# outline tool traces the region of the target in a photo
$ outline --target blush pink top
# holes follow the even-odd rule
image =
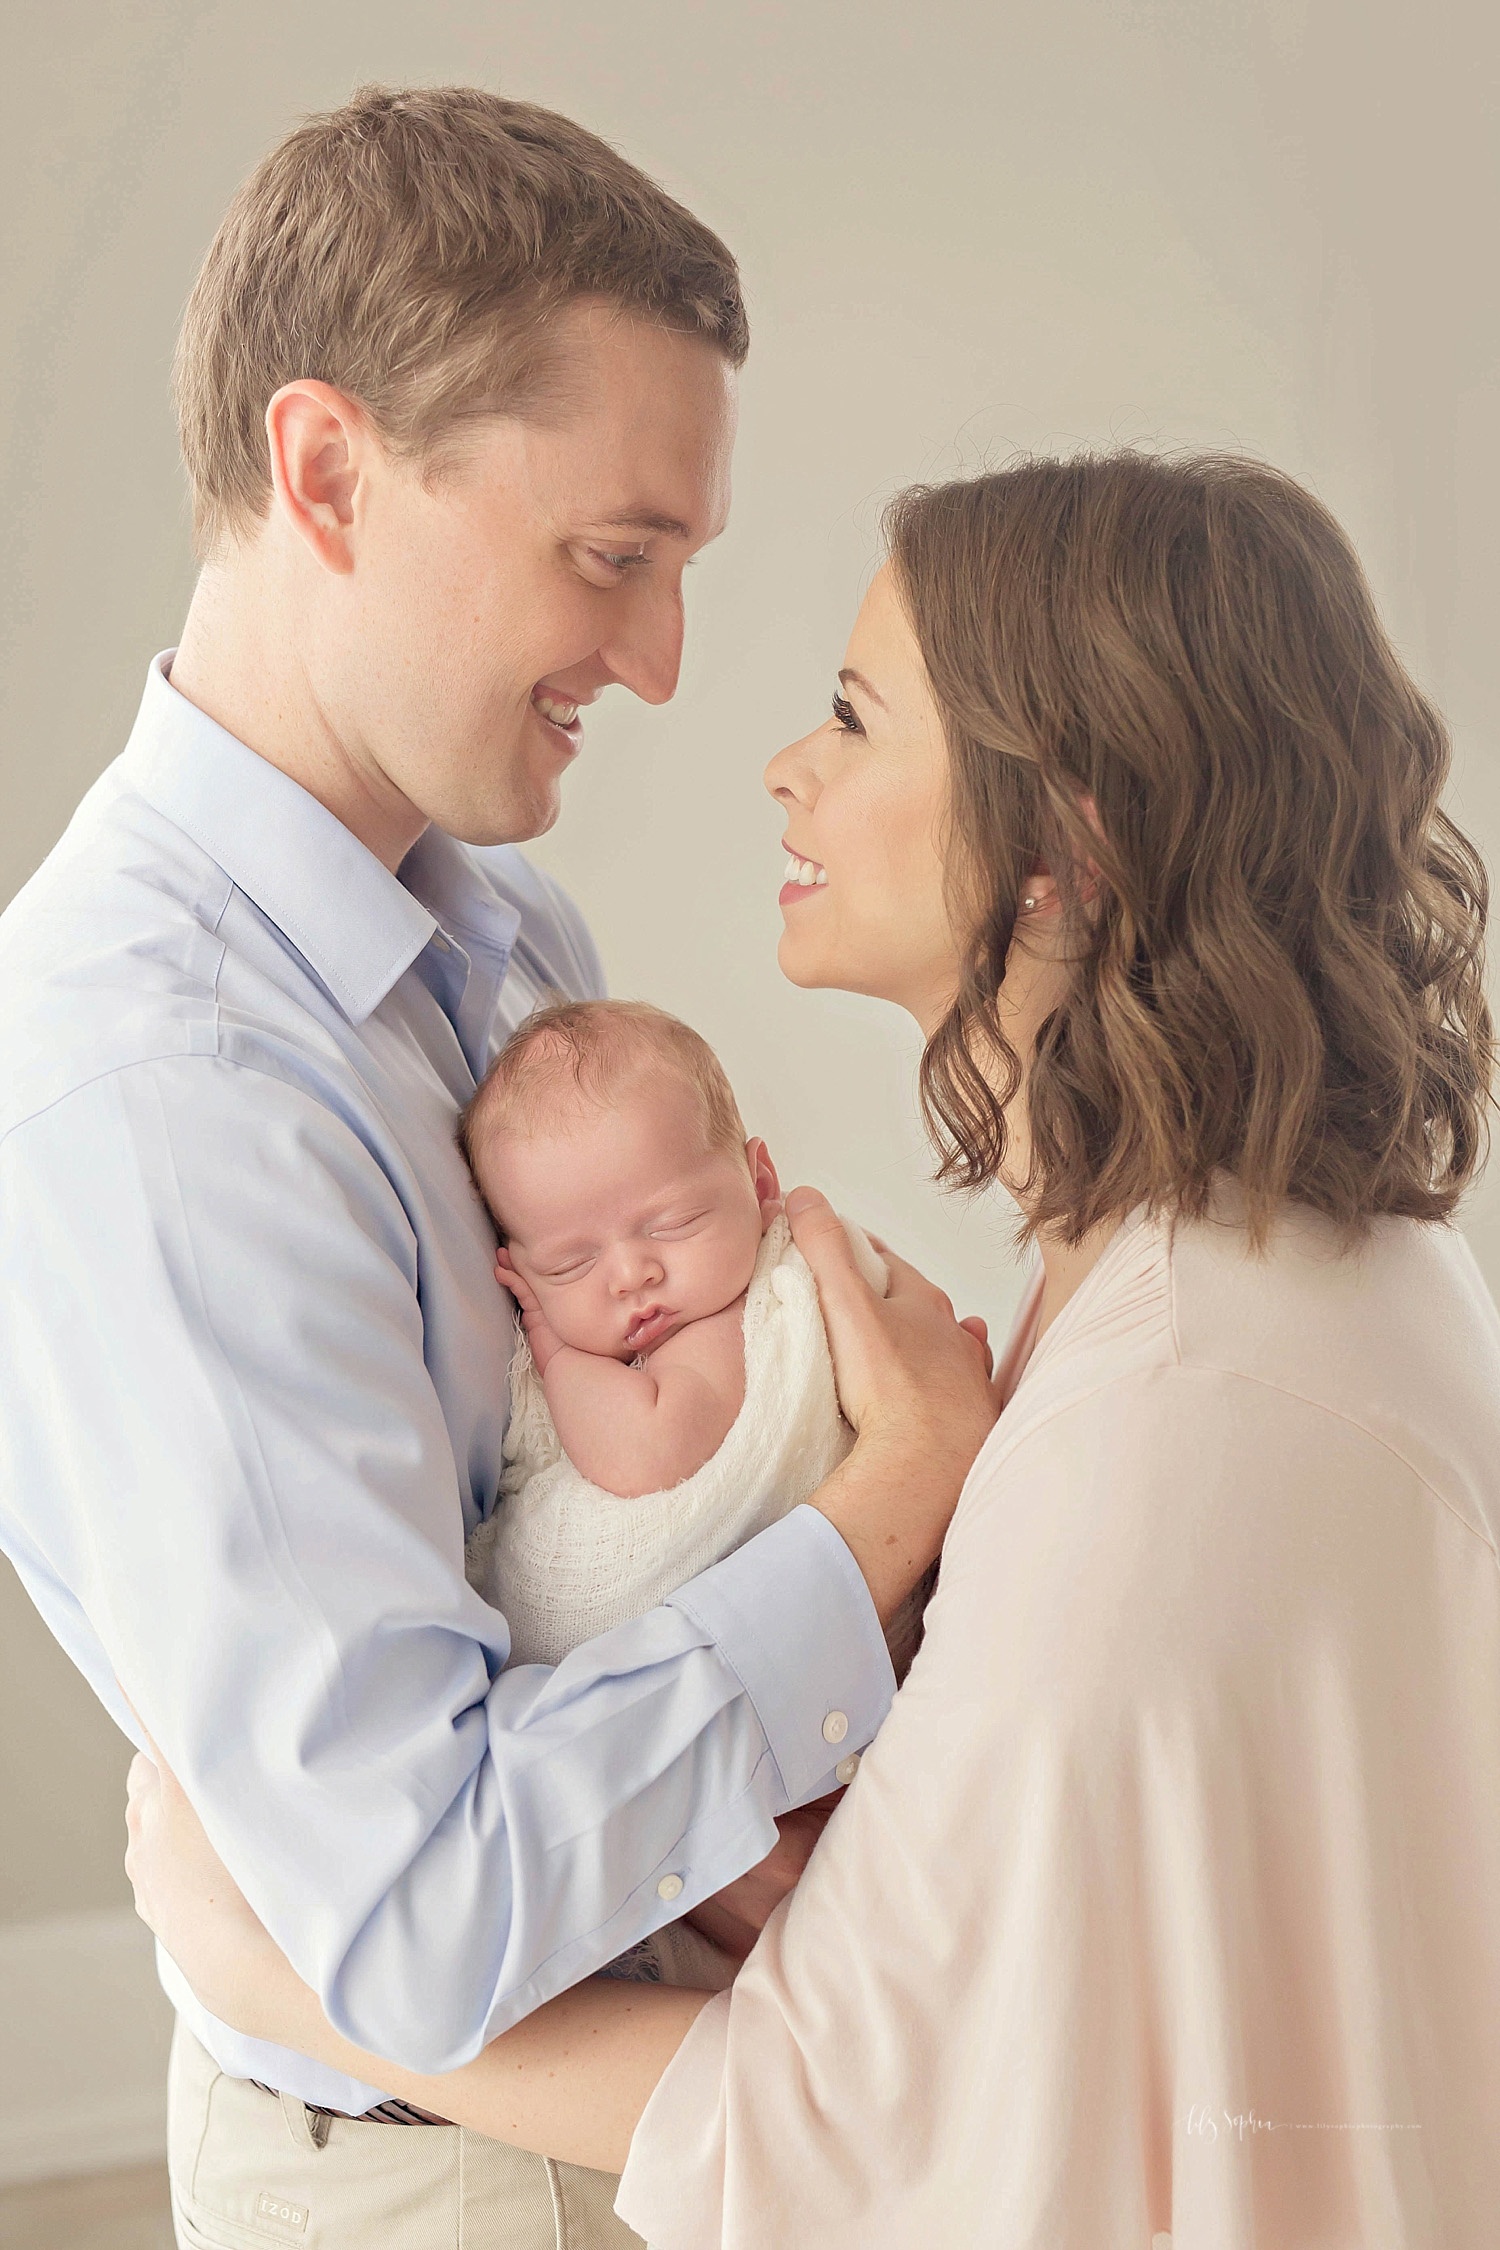
[[[1452,1229],[1385,1221],[1352,1257],[1308,1214],[1289,1215],[1265,1260],[1249,1256],[1226,1194],[1215,1222],[1129,1221],[1032,1355],[959,1503],[919,1658],[801,1881],[728,1993],[711,2000],[658,2087],[636,2134],[616,2208],[658,2250],[1367,2250],[1493,2250],[1500,2228],[1500,1326],[1470,1252]]]

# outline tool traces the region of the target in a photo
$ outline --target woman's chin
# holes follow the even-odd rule
[[[788,981],[803,989],[816,989],[837,982],[836,978],[823,972],[814,950],[797,931],[789,927],[784,930],[778,944],[777,955],[778,966]]]

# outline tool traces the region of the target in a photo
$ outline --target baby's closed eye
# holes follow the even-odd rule
[[[675,1216],[659,1220],[651,1227],[650,1232],[653,1239],[669,1238],[686,1234],[704,1223],[711,1214],[705,1210],[679,1217]]]

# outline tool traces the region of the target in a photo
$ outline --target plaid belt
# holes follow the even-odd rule
[[[336,2120],[409,2126],[416,2125],[450,2126],[453,2121],[435,2115],[397,2098],[390,2098],[357,2115],[317,2105],[302,2104],[310,2119],[323,2121],[321,2134],[314,2126],[314,2138],[326,2139],[328,2121]],[[258,2089],[278,2100],[286,2099],[278,2091],[258,2081],[250,2080]]]

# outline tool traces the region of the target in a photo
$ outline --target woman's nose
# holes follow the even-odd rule
[[[783,806],[799,805],[806,808],[812,806],[821,790],[811,752],[817,739],[816,733],[788,746],[771,758],[764,772],[764,784],[770,794]]]

